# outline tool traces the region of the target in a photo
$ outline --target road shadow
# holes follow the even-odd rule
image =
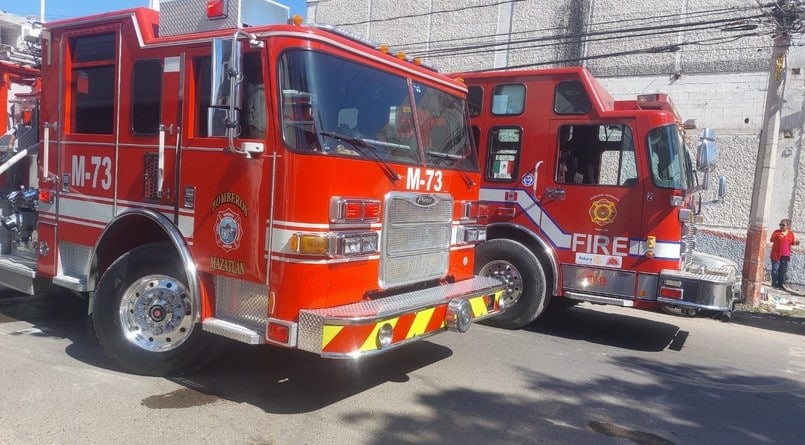
[[[601,312],[589,308],[581,304],[570,308],[559,310],[549,310],[523,329],[528,331],[553,336],[584,341],[628,350],[652,352],[662,351],[668,348],[680,351],[688,334],[676,325],[649,319],[643,317]]]
[[[732,323],[761,329],[793,334],[800,335],[805,335],[805,319],[798,317],[789,317],[772,313],[735,311],[731,320]]]
[[[210,365],[193,375],[169,379],[192,391],[180,390],[143,399],[142,405],[155,409],[175,408],[178,404],[186,407],[209,403],[211,397],[249,404],[271,414],[293,414],[313,412],[387,382],[405,383],[409,381],[409,373],[446,359],[453,354],[449,348],[423,341],[399,348],[374,357],[367,357],[360,360],[339,360],[325,359],[308,352],[276,348],[268,346],[253,346],[232,342],[225,347],[225,352]]]
[[[220,355],[207,366],[193,375],[169,379],[183,385],[182,389],[165,394],[156,395],[142,401],[143,406],[155,409],[185,408],[209,403],[221,399],[250,404],[270,413],[283,414],[312,412],[387,382],[407,382],[411,372],[449,358],[452,354],[451,349],[425,341],[420,341],[374,357],[366,357],[359,360],[340,360],[324,359],[311,353],[268,346],[252,346],[224,339],[225,345],[220,348]],[[68,292],[29,296],[5,289],[0,291],[0,324],[23,321],[33,326],[10,333],[16,335],[62,338],[71,341],[64,350],[72,359],[103,369],[120,371],[106,356],[99,344],[86,332],[87,302]]]
[[[100,368],[112,370],[116,369],[106,356],[97,341],[87,331],[87,301],[75,294],[62,290],[42,293],[32,296],[4,288],[0,292],[0,324],[18,321],[24,321],[33,327],[9,333],[12,335],[23,335],[62,338],[71,342],[66,349],[67,354],[80,361]]]
[[[696,366],[664,363],[632,357],[607,357],[607,365],[622,371],[615,375],[598,373],[582,380],[525,369],[516,370],[528,389],[524,392],[519,386],[499,380],[494,387],[456,388],[419,395],[416,401],[420,415],[395,411],[393,405],[384,410],[354,409],[341,417],[344,422],[354,424],[357,429],[375,432],[365,443],[381,445],[396,443],[568,444],[572,443],[591,444],[636,443],[643,445],[738,443],[767,443],[794,444],[801,435],[801,420],[805,414],[802,383],[775,376],[749,375],[743,370],[722,366]]]

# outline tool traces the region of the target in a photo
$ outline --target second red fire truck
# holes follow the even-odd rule
[[[356,358],[374,354],[447,330],[465,332],[472,322],[499,313],[503,287],[498,280],[473,274],[474,246],[485,239],[485,206],[478,199],[480,175],[466,111],[466,86],[383,47],[374,47],[335,30],[298,23],[263,25],[275,13],[262,1],[178,0],[162,3],[162,11],[140,8],[48,23],[43,33],[40,149],[35,160],[39,172],[12,198],[12,250],[0,258],[0,284],[33,294],[39,282],[55,284],[89,296],[90,318],[103,349],[126,371],[156,375],[184,373],[197,368],[211,358],[215,336],[300,349],[333,358]]]
[[[487,323],[514,329],[533,321],[549,304],[570,305],[580,301],[643,308],[666,305],[695,310],[704,308],[728,315],[740,294],[740,274],[735,262],[695,251],[695,235],[701,219],[699,195],[715,165],[715,146],[712,130],[703,130],[695,164],[690,155],[693,143],[665,94],[640,95],[636,100],[614,100],[593,76],[583,68],[554,69],[460,74],[469,87],[469,105],[482,163],[482,198],[490,203],[488,241],[478,247],[476,270],[481,274],[502,280],[508,286],[504,298],[508,309]],[[696,170],[706,173],[700,185]]]

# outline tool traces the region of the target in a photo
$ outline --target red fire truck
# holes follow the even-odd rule
[[[15,57],[16,49],[10,48],[5,51],[5,60],[0,60],[0,116],[0,194],[4,195],[9,192],[9,185],[28,183],[29,177],[36,178],[36,171],[30,172],[16,164],[16,160],[35,155],[29,152],[28,147],[36,145],[36,125],[35,121],[36,97],[39,86],[39,72],[35,67],[33,62],[21,57]],[[33,165],[29,160],[28,165]]]
[[[735,262],[695,251],[696,226],[702,221],[700,191],[706,187],[709,173],[715,168],[715,145],[712,131],[705,128],[694,163],[689,154],[693,144],[666,94],[641,95],[635,100],[616,100],[583,68],[459,74],[469,87],[468,100],[482,165],[482,198],[490,203],[488,240],[477,248],[476,270],[479,274],[497,278],[508,284],[504,299],[508,309],[487,323],[508,328],[518,328],[536,319],[549,303],[568,306],[582,301],[640,308],[668,305],[689,310],[708,309],[728,316],[740,292],[740,273]],[[726,190],[726,181],[719,182],[719,194]],[[696,170],[705,172],[701,186]]]
[[[90,319],[104,351],[122,368],[133,373],[164,375],[189,372],[207,362],[219,337],[305,350],[331,358],[356,358],[375,354],[447,330],[465,332],[473,322],[498,313],[503,287],[498,280],[473,274],[474,246],[485,239],[485,207],[479,199],[480,169],[471,136],[464,85],[384,47],[375,47],[331,28],[301,24],[301,19],[264,24],[279,13],[266,1],[176,0],[162,3],[161,11],[138,8],[48,23],[43,33],[41,119],[38,193],[25,188],[13,203],[19,224],[10,253],[2,258],[0,283],[33,294],[39,281],[58,285],[89,296]]]

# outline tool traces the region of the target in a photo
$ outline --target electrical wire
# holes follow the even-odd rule
[[[632,19],[625,19],[621,18],[599,22],[590,22],[587,27],[603,27],[607,25],[617,24],[622,25],[626,23],[634,23],[636,27],[641,23],[655,23],[663,21],[678,23],[670,20],[672,18],[684,18],[688,19],[697,18],[702,18],[714,15],[719,15],[725,12],[739,12],[751,10],[755,10],[755,7],[736,8],[723,8],[715,10],[700,11],[672,14],[666,14],[660,11],[661,15],[643,17]],[[413,42],[407,42],[406,47],[411,48],[415,48],[419,45],[425,46],[443,43],[449,43],[466,40],[477,41],[477,39],[507,37],[541,32],[560,31],[567,29],[563,26],[517,31],[509,33],[503,33],[480,35],[475,35],[466,37],[437,40]],[[744,19],[746,16],[734,16],[723,20],[727,22]]]
[[[475,55],[496,52],[503,48],[512,51],[522,51],[551,47],[631,40],[638,38],[669,36],[677,37],[683,32],[734,32],[756,30],[755,32],[675,43],[631,50],[596,54],[580,57],[568,58],[507,67],[512,68],[579,62],[586,60],[637,54],[671,52],[678,51],[684,47],[721,45],[752,37],[756,38],[772,35],[779,25],[770,12],[763,9],[775,5],[766,5],[761,7],[752,6],[680,13],[626,20],[620,19],[586,24],[587,28],[605,28],[587,32],[557,33],[536,37],[511,38],[515,36],[525,36],[547,31],[560,30],[566,27],[558,27],[458,38],[426,42],[415,42],[413,50],[406,51],[412,56],[434,58],[470,54]],[[706,18],[720,15],[728,12],[728,17],[712,19]],[[618,28],[605,29],[607,24],[619,24]],[[744,15],[739,14],[759,9],[759,13]],[[650,26],[638,26],[645,21],[656,24]],[[671,21],[673,17],[686,19],[683,21]],[[483,40],[506,38],[506,41],[495,40],[487,41]],[[418,45],[424,45],[424,49],[417,49]]]
[[[442,14],[458,12],[475,9],[493,7],[505,4],[523,2],[528,0],[502,0],[493,3],[474,5],[461,7],[450,9],[425,12],[426,13],[411,14],[373,19],[354,22],[347,22],[338,24],[337,26],[352,26],[373,23],[385,22],[411,18],[424,17],[438,14]],[[318,4],[330,2],[334,0],[321,0]]]
[[[413,56],[422,57],[481,52],[485,49],[496,51],[503,45],[511,49],[518,49],[535,48],[557,44],[573,44],[597,42],[601,42],[639,37],[670,35],[667,30],[680,28],[686,31],[710,30],[710,23],[703,23],[696,26],[679,26],[673,25],[639,28],[633,28],[615,32],[601,32],[579,33],[563,35],[555,35],[526,39],[511,40],[506,42],[492,42],[461,46],[435,48],[430,50],[409,52]],[[547,42],[542,44],[527,45],[535,42]]]

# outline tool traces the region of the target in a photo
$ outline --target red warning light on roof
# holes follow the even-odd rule
[[[207,0],[207,7],[206,5],[207,17],[209,19],[219,19],[227,17],[227,6],[228,0]]]

